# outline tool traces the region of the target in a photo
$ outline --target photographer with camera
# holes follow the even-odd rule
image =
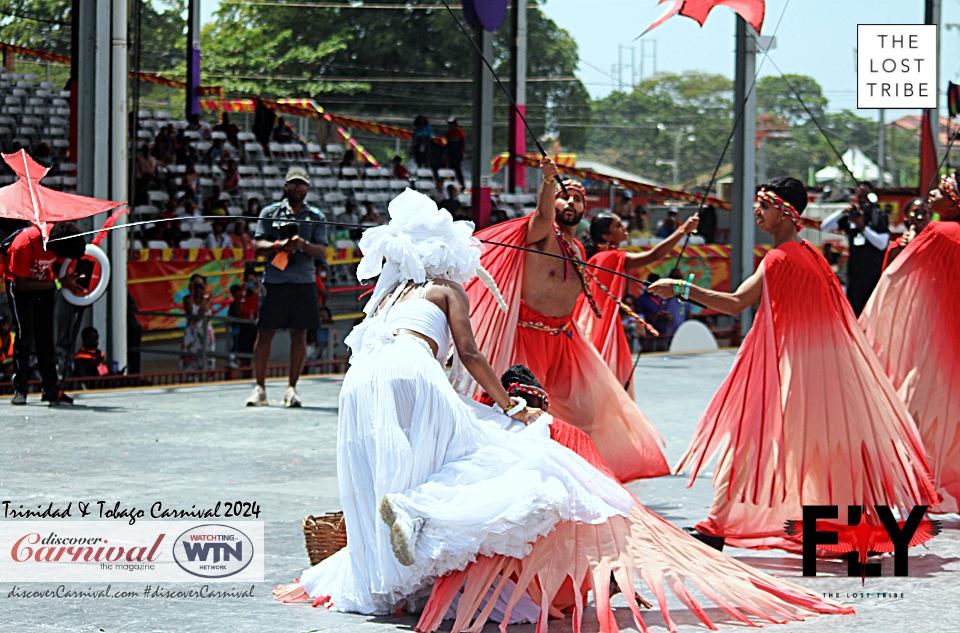
[[[840,232],[847,235],[849,252],[847,268],[847,282],[846,295],[856,316],[859,316],[880,278],[884,257],[889,241],[888,214],[881,209],[877,203],[878,198],[871,183],[862,181],[851,199],[849,206],[828,216],[821,222],[821,232]]]
[[[83,283],[90,280],[78,271],[59,279],[55,271],[59,261],[66,259],[80,259],[84,255],[86,243],[76,222],[58,222],[50,229],[49,240],[45,249],[40,228],[31,225],[12,234],[0,248],[3,254],[0,263],[3,276],[7,281],[7,295],[16,331],[14,350],[14,394],[11,405],[26,405],[30,369],[29,362],[32,343],[35,349],[42,381],[42,400],[48,402],[51,407],[73,403],[73,399],[60,390],[54,339],[54,301],[56,291],[62,287],[80,295],[84,292]]]
[[[284,199],[266,207],[261,211],[254,238],[257,254],[267,257],[262,285],[254,355],[256,384],[246,406],[264,406],[268,404],[265,388],[266,372],[273,338],[278,329],[289,329],[291,342],[289,381],[281,403],[286,407],[299,407],[302,403],[295,389],[306,357],[306,331],[319,328],[319,309],[314,260],[325,258],[327,235],[326,225],[309,223],[325,220],[323,213],[305,201],[310,186],[308,174],[304,168],[295,166],[289,169],[285,180]]]

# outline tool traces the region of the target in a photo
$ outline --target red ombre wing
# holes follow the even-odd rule
[[[661,0],[660,4],[671,2],[662,16],[644,31],[647,32],[659,26],[672,17],[677,14],[694,19],[702,26],[711,10],[717,6],[725,6],[731,9],[741,16],[759,34],[761,30],[765,14],[765,0]]]

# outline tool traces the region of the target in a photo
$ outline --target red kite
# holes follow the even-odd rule
[[[16,174],[18,178],[17,182],[0,189],[0,217],[29,221],[41,229],[45,246],[49,236],[49,223],[81,219],[114,209],[125,204],[57,191],[41,185],[40,181],[49,170],[32,159],[22,148],[18,153],[2,154],[3,159]]]
[[[658,20],[645,30],[644,34],[657,27],[673,16],[678,14],[695,19],[702,27],[711,10],[717,6],[727,6],[741,16],[759,34],[764,20],[765,10],[765,0],[660,0],[659,4],[672,3]]]

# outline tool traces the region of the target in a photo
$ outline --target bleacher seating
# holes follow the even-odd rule
[[[340,168],[345,146],[332,142],[324,146],[313,142],[272,142],[262,146],[251,131],[240,131],[237,136],[237,148],[230,144],[225,133],[216,130],[207,139],[199,132],[186,130],[188,122],[172,117],[170,111],[142,109],[137,112],[137,143],[151,148],[160,129],[172,125],[175,131],[183,129],[200,156],[194,167],[196,172],[195,213],[202,213],[199,203],[207,198],[223,176],[221,166],[226,159],[235,159],[240,177],[238,190],[221,198],[230,216],[243,215],[250,200],[256,199],[264,206],[282,197],[285,172],[293,165],[306,167],[313,183],[308,199],[333,217],[345,212],[349,199],[361,206],[370,202],[385,218],[389,201],[408,186],[438,198],[445,196],[447,184],[457,185],[454,170],[411,169],[411,180],[393,178],[391,169],[361,165]],[[0,149],[7,153],[18,145],[31,149],[42,140],[51,147],[54,164],[43,185],[68,191],[76,191],[76,165],[68,162],[70,112],[69,91],[59,91],[53,83],[37,81],[36,75],[0,74]],[[182,183],[187,166],[180,164],[168,164],[160,168],[159,176],[132,211],[133,220],[157,219],[171,197],[179,201],[187,194]],[[533,194],[499,195],[498,203],[512,217],[530,211],[537,201]],[[186,219],[182,204],[175,211],[183,220],[184,244],[195,244],[212,229],[206,221]],[[225,154],[219,161],[205,161],[204,156],[218,139],[224,141]],[[0,176],[0,186],[15,181],[11,172],[2,172]],[[470,205],[470,195],[462,193],[458,196],[461,204]]]

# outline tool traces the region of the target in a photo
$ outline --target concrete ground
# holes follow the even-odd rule
[[[270,409],[244,409],[250,384],[230,384],[81,394],[72,410],[46,408],[38,402],[15,408],[0,400],[0,500],[32,507],[39,503],[105,499],[143,508],[158,500],[169,506],[209,505],[226,500],[258,501],[265,524],[265,582],[256,585],[253,599],[27,599],[7,597],[14,583],[0,582],[0,632],[181,632],[216,633],[338,631],[346,633],[382,633],[412,629],[415,617],[371,617],[335,613],[301,604],[283,605],[272,601],[269,589],[298,575],[307,564],[300,525],[301,517],[339,509],[335,464],[338,376],[305,378],[299,389],[306,405],[298,411],[279,408],[283,383],[269,382]],[[960,631],[960,620],[950,615],[960,596],[960,522],[955,514],[946,516],[944,533],[910,553],[910,577],[893,577],[893,559],[883,559],[883,578],[870,578],[862,589],[859,578],[847,578],[845,564],[820,562],[821,578],[803,578],[800,558],[776,552],[726,551],[742,560],[817,591],[846,595],[865,591],[874,595],[845,599],[859,610],[855,616],[824,616],[774,629],[807,633],[854,631]],[[671,464],[681,455],[700,415],[732,364],[734,352],[724,351],[710,354],[682,356],[649,355],[642,358],[637,371],[638,402],[665,437]],[[666,477],[630,485],[643,502],[677,526],[690,526],[705,515],[713,495],[708,474],[687,489],[685,477]],[[682,632],[705,628],[679,603],[672,610]],[[706,612],[727,632],[742,626],[711,606]],[[621,629],[635,629],[622,598],[613,600]],[[643,615],[652,631],[667,630],[656,608]],[[585,633],[599,630],[591,609],[584,620]],[[550,621],[551,631],[570,633],[569,621]],[[535,626],[511,626],[516,633],[534,633]],[[903,597],[877,597],[876,592],[902,592]],[[29,590],[49,587],[28,583]]]

